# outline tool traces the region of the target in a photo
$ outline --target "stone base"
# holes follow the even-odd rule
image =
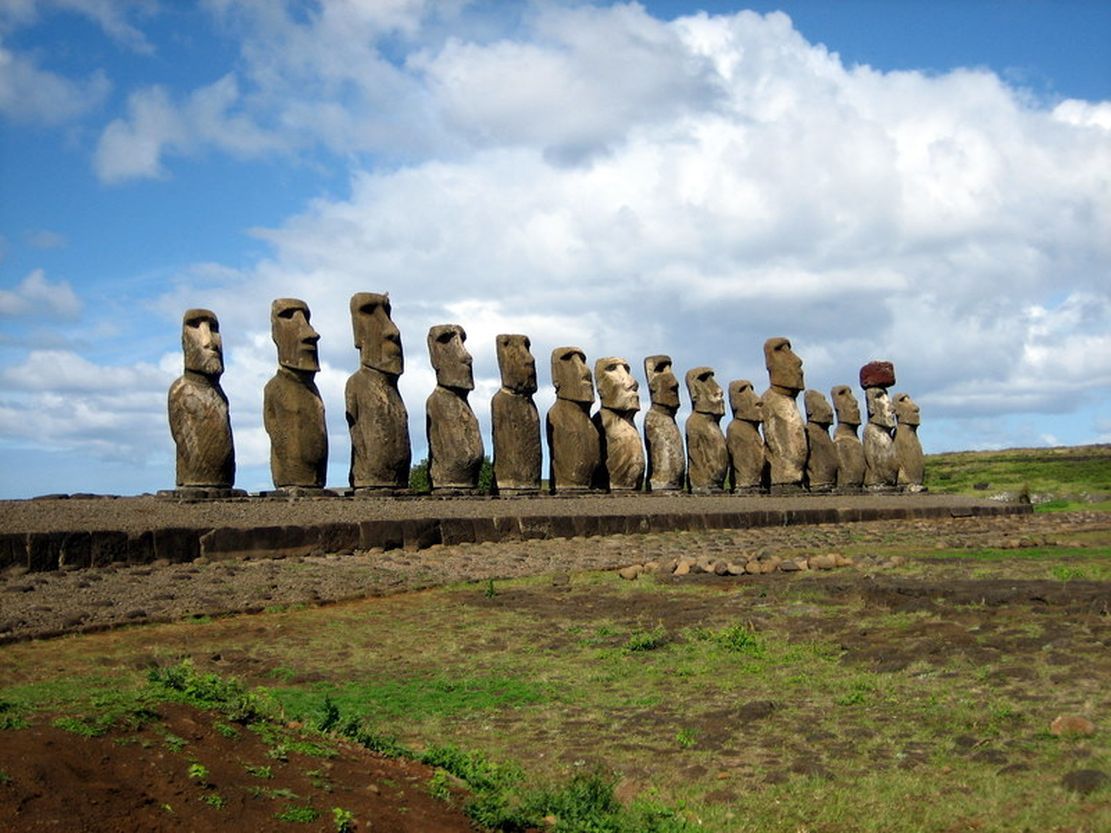
[[[352,497],[360,498],[408,496],[414,494],[411,490],[406,487],[388,486],[357,486],[350,490]]]
[[[170,490],[159,490],[156,494],[157,498],[184,500],[217,500],[247,497],[248,493],[244,490],[225,487],[186,486]]]
[[[862,494],[864,490],[862,486],[842,486],[834,489],[833,494],[840,495],[857,495]]]
[[[866,494],[899,494],[902,490],[900,487],[888,484],[882,484],[878,485],[865,485],[862,491]]]
[[[481,493],[477,487],[469,486],[446,485],[444,486],[433,486],[431,492],[431,496],[436,497],[478,496]]]
[[[540,495],[540,489],[538,486],[534,487],[510,487],[498,486],[495,494],[500,497],[528,497]]]
[[[691,494],[698,495],[718,495],[727,494],[723,488],[710,486],[704,487],[695,487],[691,486]]]
[[[340,496],[338,492],[324,488],[303,486],[286,486],[269,491],[260,491],[258,496],[266,498],[316,498],[325,497],[332,498]]]
[[[763,487],[759,485],[755,485],[751,486],[745,486],[735,487],[732,494],[739,495],[757,495],[765,493]]]
[[[793,484],[771,484],[769,494],[773,496],[797,496],[807,494],[807,490],[800,484],[795,483]]]
[[[920,484],[907,484],[902,487],[902,489],[905,493],[914,494],[921,494],[929,492],[928,488]]]
[[[668,495],[673,496],[679,494],[685,494],[685,489],[677,486],[660,486],[648,485],[646,492],[648,494]]]
[[[812,494],[833,494],[835,490],[834,484],[811,484],[808,491]]]

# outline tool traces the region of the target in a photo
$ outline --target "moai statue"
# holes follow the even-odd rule
[[[832,388],[830,394],[837,417],[837,424],[834,434],[834,442],[838,456],[837,491],[843,493],[859,493],[863,487],[866,468],[864,450],[858,435],[861,418],[859,406],[850,386],[840,385]]]
[[[223,370],[222,343],[217,316],[208,309],[189,309],[184,313],[182,328],[182,346],[184,357],[184,372],[170,387],[168,395],[168,414],[171,433],[176,446],[176,478],[177,494],[218,497],[231,495],[235,476],[234,447],[227,399],[219,383]]]
[[[538,494],[541,482],[542,454],[540,420],[533,396],[538,388],[534,356],[530,352],[531,342],[526,335],[501,334],[496,337],[497,356],[501,377],[501,386],[492,399],[493,474],[497,492],[510,495]]]
[[[550,462],[549,487],[552,493],[586,493],[596,487],[597,471],[601,463],[600,438],[589,412],[594,399],[593,381],[582,350],[570,346],[557,348],[551,353],[551,371],[557,399],[546,415],[546,430]]]
[[[429,480],[433,491],[451,491],[472,492],[477,490],[484,454],[484,450],[477,419],[467,400],[469,392],[474,388],[472,358],[464,346],[467,334],[460,325],[448,324],[430,327],[427,340],[431,362],[437,376],[437,386],[426,402],[426,422],[429,456]]]
[[[399,331],[391,318],[391,306],[388,294],[361,292],[351,296],[350,307],[355,346],[360,353],[360,367],[347,381],[345,391],[345,411],[351,439],[351,459],[349,481],[356,494],[394,493],[407,489],[411,462],[411,450],[407,411],[398,389],[398,380],[404,369],[403,349]]]
[[[599,481],[612,492],[639,492],[643,485],[646,464],[644,447],[633,418],[640,408],[639,385],[632,376],[628,362],[624,358],[610,357],[596,360],[594,376],[601,408],[593,417],[600,439],[600,453],[602,465],[599,469]]]
[[[713,370],[708,367],[698,367],[687,372],[685,379],[692,406],[692,412],[686,423],[686,439],[688,459],[688,478],[691,492],[697,494],[710,494],[723,492],[729,465],[729,456],[724,435],[719,424],[725,412],[723,392],[715,379]]]
[[[807,468],[807,480],[810,491],[816,493],[825,493],[832,492],[836,486],[839,462],[836,446],[830,436],[829,429],[834,420],[833,410],[823,394],[816,390],[807,390],[804,395],[804,402],[807,418],[806,428],[808,445]]]
[[[792,350],[790,341],[785,337],[769,338],[764,345],[765,362],[769,374],[770,386],[762,396],[765,446],[769,465],[770,490],[772,494],[789,494],[803,490],[808,448],[805,425],[796,401],[798,395],[805,387],[801,360]]]
[[[683,439],[676,422],[675,416],[680,405],[679,392],[679,383],[673,372],[671,357],[664,355],[655,355],[644,358],[644,366],[650,394],[651,406],[644,419],[644,438],[646,450],[646,471],[648,490],[652,492],[684,491],[686,480],[686,463]]]
[[[294,494],[319,492],[325,485],[328,449],[324,406],[313,377],[320,369],[317,346],[320,337],[310,324],[310,312],[306,303],[300,299],[281,298],[273,301],[271,309],[272,337],[277,347],[279,367],[277,373],[264,387],[264,425],[271,441],[271,467],[273,482],[279,491]]]
[[[917,433],[920,422],[920,409],[907,393],[897,393],[894,400],[894,408],[897,421],[894,444],[899,467],[897,483],[909,492],[923,492],[927,490],[924,484],[924,455]]]
[[[733,418],[725,431],[735,494],[754,494],[762,491],[767,466],[764,443],[759,430],[763,417],[763,406],[760,397],[756,394],[749,380],[735,380],[729,384],[729,399]]]
[[[886,389],[895,384],[894,365],[885,361],[873,361],[860,369],[860,383],[865,392],[868,421],[863,433],[863,446],[866,465],[864,483],[865,490],[875,492],[892,491],[897,488],[898,470],[899,466],[894,444],[895,415]]]

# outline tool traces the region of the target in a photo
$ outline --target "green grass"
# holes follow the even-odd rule
[[[1111,511],[1111,445],[1097,445],[1055,449],[1018,449],[993,452],[959,452],[930,455],[926,458],[927,486],[934,492],[964,494],[982,497],[1004,492],[1016,495],[1025,492],[1032,498],[1038,511],[1070,511],[1080,509],[1096,511]]]

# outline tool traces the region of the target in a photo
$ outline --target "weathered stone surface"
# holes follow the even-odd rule
[[[802,360],[792,351],[790,340],[780,337],[767,339],[764,345],[765,362],[769,375],[770,386],[762,396],[763,408],[763,428],[768,466],[769,487],[777,491],[785,488],[801,488],[804,482],[808,449],[805,424],[796,402],[797,397],[804,387]]]
[[[630,565],[619,570],[618,574],[622,579],[629,580],[636,580],[643,570],[643,565]]]
[[[694,493],[716,493],[724,490],[725,480],[728,474],[729,458],[726,442],[719,423],[725,411],[722,389],[715,379],[713,370],[708,367],[698,367],[687,372],[685,381],[692,404],[692,412],[685,424],[690,491]]]
[[[899,466],[899,462],[895,450],[893,432],[895,425],[894,413],[886,389],[879,387],[870,387],[865,390],[868,415],[868,424],[864,427],[863,444],[866,466],[864,488],[875,491],[891,490],[896,488]]]
[[[833,411],[823,394],[816,390],[806,390],[804,400],[807,417],[806,429],[808,448],[806,473],[808,486],[811,492],[830,492],[836,487],[839,464],[837,449],[829,434],[829,428],[833,421]]]
[[[875,387],[890,388],[896,384],[895,371],[892,363],[888,361],[872,361],[860,368],[859,379],[860,386],[865,389]]]
[[[321,488],[325,485],[328,450],[324,405],[314,381],[315,374],[319,371],[317,348],[319,336],[311,326],[308,306],[299,299],[284,298],[273,301],[271,311],[272,337],[277,347],[279,367],[277,373],[264,388],[264,425],[271,441],[271,471],[275,487]]]
[[[552,351],[551,358],[552,379],[557,398],[546,417],[546,429],[550,462],[550,490],[554,493],[586,492],[596,488],[598,472],[601,462],[601,443],[598,429],[591,419],[589,411],[594,399],[592,375],[585,361],[585,354],[578,347],[560,347]]]
[[[830,393],[837,416],[837,426],[834,433],[834,442],[838,457],[837,490],[846,493],[857,493],[863,488],[866,466],[863,447],[858,435],[858,431],[861,421],[859,405],[849,386],[841,385],[832,388]]]
[[[725,431],[734,491],[740,493],[753,493],[762,490],[766,478],[767,466],[764,442],[759,429],[763,416],[763,404],[749,380],[735,380],[729,384],[729,399],[733,417]]]
[[[501,387],[495,394],[491,403],[494,482],[498,492],[504,494],[535,494],[540,490],[542,461],[541,432],[538,410],[532,396],[537,390],[535,360],[530,351],[531,343],[527,336],[518,334],[501,334],[496,337],[497,356],[501,375]]]
[[[651,406],[644,419],[644,437],[646,452],[646,474],[648,491],[657,492],[682,491],[686,484],[686,458],[682,435],[676,422],[675,416],[679,407],[679,383],[673,371],[671,357],[664,355],[654,355],[644,358],[644,366],[651,399]]]
[[[600,483],[613,492],[639,491],[642,487],[646,465],[644,446],[633,419],[640,407],[639,386],[631,374],[628,362],[621,357],[609,357],[596,360],[594,376],[601,407],[593,419],[600,438]]]
[[[484,454],[484,449],[477,419],[467,400],[468,392],[474,388],[471,356],[465,347],[466,333],[460,325],[449,324],[430,327],[427,340],[431,361],[437,377],[437,387],[426,400],[426,422],[429,456],[429,478],[432,490],[477,490]]]
[[[897,393],[894,400],[894,407],[897,423],[894,442],[895,452],[898,462],[897,483],[907,491],[920,492],[924,490],[924,454],[917,433],[920,422],[920,409],[907,393]]]
[[[218,382],[223,372],[222,340],[216,315],[208,309],[188,309],[183,316],[182,343],[184,358],[184,373],[171,385],[168,395],[168,413],[170,429],[176,448],[176,483],[177,487],[232,488],[235,476],[234,448],[227,398]]]
[[[363,292],[352,295],[350,306],[355,346],[360,352],[360,367],[347,381],[345,392],[345,414],[351,438],[350,486],[360,492],[395,491],[407,489],[411,463],[411,450],[407,410],[398,389],[398,380],[404,369],[403,349],[399,331],[391,317],[391,307],[388,294]]]

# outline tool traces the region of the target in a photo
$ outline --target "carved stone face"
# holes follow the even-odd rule
[[[651,400],[653,404],[675,411],[680,407],[679,383],[673,371],[671,358],[666,355],[656,355],[645,358],[644,365]]]
[[[895,427],[895,416],[889,396],[884,388],[876,387],[866,389],[866,400],[869,423],[881,427],[890,429]]]
[[[558,399],[591,404],[594,400],[594,392],[592,375],[585,362],[585,354],[578,347],[563,347],[554,349],[551,356],[552,381]]]
[[[527,336],[514,334],[501,334],[496,337],[496,346],[502,386],[516,394],[525,395],[535,393],[538,388],[535,360],[530,351],[531,343]]]
[[[687,387],[692,403],[692,408],[695,412],[721,416],[725,414],[724,393],[714,377],[714,371],[707,367],[699,367],[688,371],[685,378]]]
[[[597,360],[595,366],[595,378],[602,407],[616,411],[636,411],[640,410],[639,385],[631,374],[629,364],[624,358],[610,357]]]
[[[804,375],[802,369],[802,360],[793,351],[789,339],[781,337],[767,339],[764,345],[765,360],[771,385],[798,392],[804,389]]]
[[[895,395],[894,404],[894,411],[899,425],[916,426],[920,424],[920,409],[907,393],[899,393]]]
[[[279,365],[292,370],[315,372],[319,371],[318,348],[319,335],[310,324],[310,310],[303,300],[288,298],[281,298],[273,301],[271,311],[272,337],[277,347]]]
[[[185,370],[211,377],[219,377],[224,369],[222,355],[222,340],[219,330],[218,320],[212,311],[205,309],[188,309],[183,316],[182,343]]]
[[[808,421],[820,425],[829,426],[833,421],[833,410],[823,394],[816,390],[806,390],[804,397],[804,404]]]
[[[839,423],[854,426],[859,426],[861,422],[859,404],[850,386],[840,385],[832,388],[830,393]]]
[[[363,292],[352,295],[350,306],[355,346],[360,352],[361,365],[398,377],[404,370],[403,350],[399,330],[391,319],[391,307],[388,294]]]
[[[474,360],[464,346],[467,335],[461,326],[453,324],[431,326],[427,339],[431,362],[436,373],[438,386],[471,391],[474,387],[472,364]]]
[[[735,380],[729,384],[729,399],[734,418],[756,423],[763,422],[763,402],[755,391],[752,384],[749,380]]]

